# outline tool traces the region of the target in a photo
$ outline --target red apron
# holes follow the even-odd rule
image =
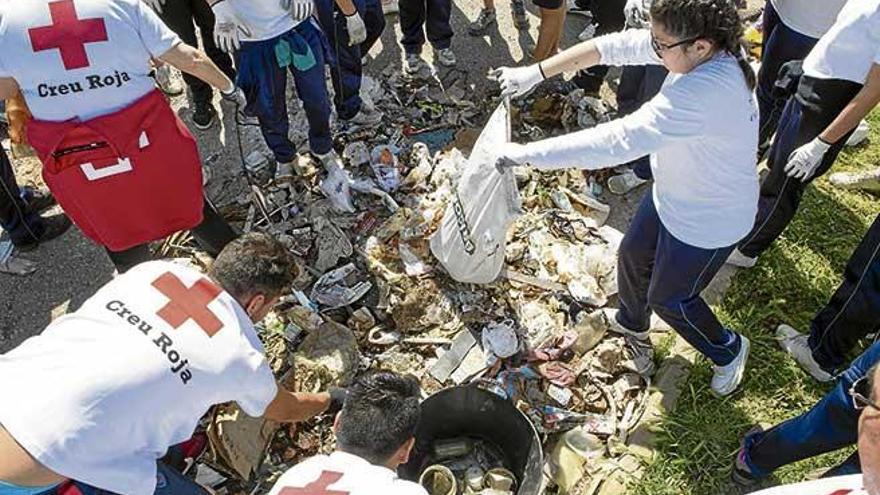
[[[120,251],[165,237],[171,233],[192,228],[202,222],[203,194],[200,158],[195,140],[158,90],[153,91],[123,110],[83,122],[75,120],[62,122],[30,121],[27,126],[28,138],[43,163],[43,179],[69,217],[89,238],[113,251]]]

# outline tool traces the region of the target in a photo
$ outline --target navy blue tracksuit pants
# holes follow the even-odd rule
[[[349,46],[349,37],[345,16],[338,8],[333,0],[316,0],[317,16],[329,44],[329,55],[328,60],[331,71],[331,78],[334,90],[334,102],[338,117],[345,120],[351,119],[360,111],[362,103],[360,95],[361,82],[363,73],[362,58],[381,36],[386,24],[380,0],[353,0],[357,11],[364,21],[367,32],[367,39],[359,45]]]
[[[450,21],[452,4],[451,0],[399,0],[399,17],[402,33],[402,44],[406,54],[420,54],[425,41],[425,37],[427,32],[427,39],[435,49],[440,50],[450,48],[453,33]]]
[[[622,116],[630,114],[637,110],[648,101],[658,94],[668,74],[668,70],[663,65],[644,65],[638,66],[623,66],[617,91],[618,115]],[[644,180],[652,179],[649,156],[643,156],[629,163],[636,176]]]
[[[759,143],[766,144],[775,132],[786,101],[785,97],[780,99],[774,98],[773,91],[781,66],[790,61],[797,60],[803,60],[819,40],[793,30],[783,23],[770,0],[765,3],[763,18],[763,33],[761,66],[757,76],[758,80],[756,91],[759,109]]]
[[[843,281],[824,308],[812,320],[809,344],[817,363],[827,370],[834,370],[844,364],[846,354],[865,336],[880,329],[880,215],[878,215],[850,258],[845,269]]]
[[[852,399],[848,392],[854,382],[866,375],[873,365],[880,361],[880,343],[874,343],[852,363],[850,367],[840,377],[835,387],[819,402],[807,412],[773,427],[767,431],[750,435],[745,440],[744,460],[753,474],[757,476],[765,476],[780,467],[805,459],[853,445],[857,442],[859,410],[855,409]],[[853,474],[861,471],[857,452],[825,476]]]
[[[296,155],[296,149],[289,137],[289,122],[286,97],[288,69],[292,75],[298,95],[302,102],[309,125],[309,144],[312,152],[319,155],[327,153],[333,148],[329,121],[330,115],[330,104],[325,79],[325,64],[328,47],[326,37],[314,20],[308,19],[286,33],[272,39],[242,43],[241,49],[236,52],[237,82],[246,95],[248,103],[246,113],[257,117],[265,140],[279,163],[292,162]]]
[[[621,243],[618,261],[618,279],[620,307],[617,317],[620,324],[633,331],[649,331],[651,310],[655,312],[693,346],[717,365],[722,366],[730,363],[740,352],[741,340],[739,335],[723,327],[700,294],[724,263],[734,246],[711,249],[703,249],[689,245],[675,238],[663,225],[654,206],[652,191],[644,197]]]
[[[784,169],[792,152],[816,138],[833,121],[860,90],[862,85],[851,81],[832,79],[818,79],[804,75],[800,80],[796,94],[788,100],[777,130],[776,137],[771,148],[768,163],[770,172],[761,185],[758,211],[754,227],[738,246],[740,252],[749,257],[756,257],[765,251],[789,224],[797,210],[804,191],[809,183],[826,172],[833,164],[852,131],[831,146],[826,153],[814,176],[805,182],[788,176]]]

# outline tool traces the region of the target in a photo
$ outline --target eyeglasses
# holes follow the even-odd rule
[[[853,383],[848,392],[853,400],[853,407],[857,410],[862,410],[868,407],[880,412],[880,405],[870,399],[871,392],[868,377],[863,377],[853,382]]]
[[[653,32],[651,34],[651,44],[653,49],[657,55],[662,57],[662,53],[664,52],[685,44],[692,43],[697,40],[701,38],[701,36],[694,37],[683,40],[673,43],[669,44],[665,44],[658,41]]]

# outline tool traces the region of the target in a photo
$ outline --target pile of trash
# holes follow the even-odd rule
[[[638,374],[640,364],[627,359],[622,338],[606,334],[609,322],[601,311],[616,295],[616,253],[623,234],[606,224],[611,208],[597,198],[598,182],[577,171],[549,173],[523,169],[515,172],[524,211],[508,232],[504,269],[496,282],[486,285],[461,284],[452,279],[430,253],[430,239],[439,226],[480,128],[497,101],[475,103],[467,98],[477,93],[463,71],[431,84],[414,85],[394,73],[384,74],[382,83],[365,77],[365,98],[386,114],[382,125],[361,129],[340,129],[336,144],[351,179],[351,192],[326,187],[326,171],[309,155],[301,155],[295,165],[296,177],[290,183],[272,184],[271,159],[243,150],[253,183],[221,209],[226,216],[238,220],[244,231],[259,230],[277,235],[297,258],[301,274],[290,292],[259,328],[272,366],[282,382],[293,390],[315,392],[337,385],[345,386],[366,369],[383,368],[417,376],[426,395],[453,385],[476,383],[509,399],[533,421],[546,448],[548,493],[570,493],[579,478],[584,486],[601,478],[591,478],[572,458],[614,458],[622,453],[628,434],[645,408],[648,382]],[[210,480],[217,493],[264,493],[285,469],[311,455],[333,451],[332,418],[321,417],[299,425],[283,426],[247,417],[233,406],[223,406],[207,421],[211,449],[197,465],[200,480]],[[514,112],[514,129],[525,141],[595,125],[613,116],[612,107],[575,89],[566,95],[526,98]],[[479,480],[474,471],[465,484],[513,493],[505,472],[484,470]],[[209,261],[180,236],[169,239],[161,248],[164,255],[193,257],[203,265]],[[306,142],[303,124],[291,126],[294,143]],[[437,471],[431,481],[441,494],[446,473]],[[305,120],[294,110],[293,121]]]

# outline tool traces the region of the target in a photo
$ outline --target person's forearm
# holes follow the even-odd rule
[[[279,422],[298,422],[310,419],[325,411],[330,405],[330,397],[329,393],[321,393],[317,394],[307,393],[294,393],[283,389],[279,389],[279,393],[267,409],[264,415],[266,418]]]
[[[233,87],[233,83],[210,59],[205,53],[186,44],[180,43],[161,56],[160,59],[184,72],[194,76],[222,91],[228,91]]]
[[[844,137],[848,132],[857,127],[859,123],[880,101],[880,65],[874,64],[863,87],[853,99],[835,119],[818,137],[823,141],[830,144],[834,144]]]
[[[597,65],[601,61],[601,56],[592,40],[589,40],[578,44],[539,63],[543,76],[548,79],[562,73],[571,73]]]
[[[344,15],[349,16],[353,15],[356,11],[356,7],[352,0],[336,0],[336,4]]]

